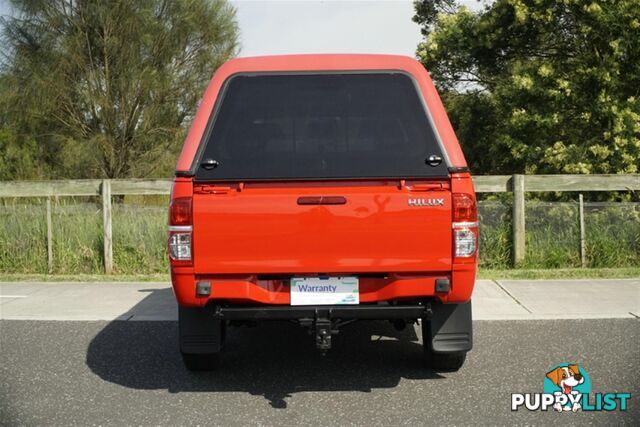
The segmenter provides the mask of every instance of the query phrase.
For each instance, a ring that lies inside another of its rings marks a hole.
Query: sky
[[[413,0],[403,0],[358,1],[350,0],[291,0],[287,1],[255,0],[232,0],[231,3],[236,7],[241,36],[241,48],[239,56],[249,56],[294,53],[382,53],[415,56],[416,47],[421,40],[420,27],[410,19],[414,16]],[[477,0],[464,0],[458,2],[472,9],[480,9],[481,3]]]
[[[291,0],[287,1],[259,0],[229,0],[237,8],[237,17],[240,29],[241,47],[239,56],[251,56],[296,53],[382,53],[414,56],[417,45],[421,41],[420,27],[410,20],[414,13],[412,0],[370,0],[366,1],[342,0]],[[478,0],[463,0],[459,2],[473,9],[479,8],[481,4]],[[0,0],[0,16],[10,12],[7,0]]]
[[[414,56],[417,45],[421,38],[419,26],[411,21],[414,12],[412,2],[403,0],[393,1],[317,1],[311,0],[279,1],[235,0],[231,2],[237,9],[237,16],[241,32],[241,45],[240,56],[247,56],[294,53],[390,53]]]

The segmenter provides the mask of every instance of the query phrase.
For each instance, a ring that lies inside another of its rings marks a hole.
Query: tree
[[[422,34],[426,36],[429,33],[436,21],[439,13],[447,13],[451,14],[456,12],[457,8],[457,4],[456,0],[421,0],[417,1],[414,1],[414,7],[416,12],[412,20],[420,25]]]
[[[48,148],[37,155],[51,170],[50,175],[120,177],[165,173],[172,156],[166,152],[175,152],[204,89],[215,69],[236,53],[238,32],[234,9],[224,0],[112,0],[13,0],[14,15],[4,20],[4,99],[2,109],[7,117],[2,127]]]
[[[482,173],[638,173],[640,167],[640,0],[498,0],[475,13],[463,7],[448,11],[440,7],[424,21],[425,40],[418,46],[417,54],[441,90],[472,168]],[[416,11],[425,10],[424,3],[436,5],[443,2],[421,1],[416,4]]]

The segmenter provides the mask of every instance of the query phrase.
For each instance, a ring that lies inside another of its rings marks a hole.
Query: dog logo
[[[582,374],[578,365],[573,364],[566,366],[559,366],[547,373],[546,376],[559,390],[554,390],[553,394],[557,396],[564,394],[569,398],[567,404],[563,406],[560,402],[555,403],[553,407],[557,412],[568,411],[577,412],[581,407],[580,403],[570,397],[579,397],[586,391],[580,391],[576,388],[585,383],[586,374]],[[545,391],[547,391],[547,387],[545,383]]]
[[[544,388],[543,393],[511,393],[511,411],[517,411],[521,408],[531,411],[556,411],[562,413],[575,413],[579,411],[626,411],[631,397],[629,392],[605,392],[591,393],[591,381],[584,369],[578,363],[562,363],[549,370],[544,378]]]

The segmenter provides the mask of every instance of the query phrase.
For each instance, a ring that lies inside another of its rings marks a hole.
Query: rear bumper
[[[223,302],[225,306],[242,305],[290,305],[289,279],[260,279],[255,275],[196,275],[191,267],[175,267],[171,269],[172,284],[179,305],[187,307],[203,307],[210,304]],[[377,302],[434,298],[443,303],[463,303],[470,300],[475,280],[476,270],[475,264],[455,265],[453,271],[438,273],[394,273],[384,277],[360,277],[359,286],[360,302],[364,304]],[[207,296],[196,296],[196,285],[197,281],[206,281],[211,283],[211,293]],[[442,278],[449,279],[451,284],[449,292],[436,292],[435,281]]]
[[[472,347],[472,335],[471,302],[460,304],[444,304],[427,302],[407,305],[396,305],[392,306],[375,304],[347,306],[256,306],[248,307],[210,306],[203,308],[179,307],[179,322],[181,351],[188,353],[214,353],[222,350],[223,336],[223,326],[226,321],[239,320],[243,321],[274,320],[297,320],[302,325],[318,328],[327,328],[332,332],[338,328],[337,320],[390,320],[397,319],[408,320],[423,319],[422,328],[429,328],[428,333],[422,335],[431,341],[428,346],[437,353],[468,352]]]

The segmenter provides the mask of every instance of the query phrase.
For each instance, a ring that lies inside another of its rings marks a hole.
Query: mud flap
[[[431,306],[432,310],[432,315],[429,323],[432,351],[436,353],[443,353],[466,352],[472,349],[472,320],[471,301],[463,304],[434,304]]]
[[[188,307],[179,307],[179,323],[180,349],[182,353],[193,354],[208,354],[217,353],[221,351],[223,345],[224,335],[224,329],[223,320],[218,316],[214,316],[214,311],[210,308]]]

